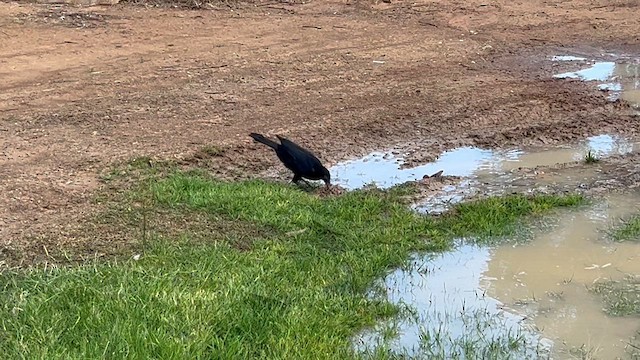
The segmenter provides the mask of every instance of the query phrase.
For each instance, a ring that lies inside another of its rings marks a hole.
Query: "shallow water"
[[[636,142],[620,137],[605,134],[588,138],[571,146],[560,146],[537,149],[528,152],[522,151],[518,157],[504,159],[501,163],[501,170],[507,171],[522,167],[530,168],[540,166],[549,166],[583,160],[586,154],[590,149],[594,152],[596,156],[603,157],[614,155],[622,155],[630,153],[639,147],[640,143]]]
[[[595,357],[610,359],[623,356],[626,343],[640,328],[640,321],[636,318],[609,317],[603,311],[602,301],[587,290],[597,281],[605,279],[620,280],[627,274],[640,274],[640,244],[632,242],[614,243],[606,240],[606,235],[603,231],[611,226],[617,220],[640,211],[640,195],[630,194],[610,196],[605,200],[582,211],[569,211],[561,213],[553,222],[557,222],[550,231],[539,231],[530,244],[497,247],[492,252],[483,286],[488,295],[504,302],[507,306],[532,319],[543,335],[554,340],[557,345],[555,353],[565,353],[570,349],[580,348],[583,344],[593,349]]]
[[[473,177],[483,174],[498,174],[522,167],[533,167],[559,164],[582,160],[589,149],[595,152],[597,156],[604,157],[619,154],[627,154],[640,147],[640,143],[621,137],[604,134],[588,138],[571,146],[560,146],[525,150],[515,149],[502,151],[498,150],[489,150],[472,147],[463,147],[444,152],[434,162],[412,168],[400,169],[404,161],[402,156],[395,155],[390,152],[374,152],[360,159],[350,160],[337,164],[330,169],[334,182],[348,189],[356,189],[372,183],[381,188],[388,188],[409,181],[414,181],[443,170],[443,175],[450,176]]]
[[[510,334],[514,337],[522,337],[522,342],[529,345],[523,349],[520,355],[535,355],[540,339],[538,334],[522,326],[523,316],[502,310],[503,304],[491,297],[486,296],[480,285],[491,257],[489,249],[468,244],[459,246],[455,252],[426,256],[415,256],[409,269],[397,269],[384,279],[384,285],[388,298],[392,303],[409,305],[417,310],[415,315],[394,325],[399,335],[387,341],[382,336],[384,325],[373,331],[365,331],[356,340],[356,347],[361,351],[372,350],[376,346],[387,345],[393,352],[414,357],[435,356],[439,355],[443,358],[453,358],[464,354],[465,345],[471,342],[476,342],[476,348],[489,347],[493,341]]]
[[[622,64],[617,66],[614,72],[614,76],[618,77],[621,90],[621,98],[631,103],[636,109],[640,108],[640,60],[638,60],[634,63]]]
[[[607,240],[604,232],[618,219],[640,211],[640,193],[614,195],[581,210],[561,211],[549,227],[535,231],[532,240],[525,244],[499,246],[491,248],[463,244],[454,251],[438,255],[416,256],[408,268],[396,270],[383,280],[390,302],[405,304],[415,309],[415,315],[397,324],[398,336],[385,340],[381,334],[382,324],[377,330],[363,333],[355,341],[357,349],[364,350],[383,344],[395,352],[422,358],[439,354],[444,358],[452,358],[463,352],[464,344],[474,343],[480,348],[515,338],[525,347],[511,353],[516,358],[574,358],[569,352],[582,348],[597,358],[605,359],[624,358],[626,344],[640,327],[638,318],[612,317],[605,315],[602,301],[587,289],[600,279],[622,279],[626,273],[640,274],[640,243],[613,243]]]
[[[553,78],[563,79],[567,78],[578,79],[585,81],[593,81],[604,82],[597,87],[602,90],[612,91],[611,100],[615,100],[620,98],[629,102],[634,108],[640,108],[640,59],[628,59],[621,62],[596,62],[591,66],[575,72],[567,72],[554,75]],[[559,56],[558,58],[566,59],[571,59],[571,56]],[[574,58],[576,60],[581,58]]]
[[[461,176],[470,176],[491,162],[495,155],[493,151],[469,147],[463,147],[442,153],[435,162],[412,168],[404,169],[400,168],[404,161],[403,157],[394,155],[390,152],[374,152],[362,158],[343,162],[333,166],[330,170],[335,183],[349,189],[356,189],[372,183],[381,188],[386,188],[406,182],[420,179],[425,175],[431,175],[444,169],[444,175]]]
[[[572,72],[568,72],[555,75],[552,77],[561,79],[566,78],[580,79],[586,81],[606,81],[610,79],[613,75],[614,70],[616,67],[616,62],[596,62],[592,66],[578,71]]]

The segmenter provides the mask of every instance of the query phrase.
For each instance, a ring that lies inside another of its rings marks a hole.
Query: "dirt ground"
[[[550,55],[571,54],[595,58],[640,55],[640,3],[634,0],[493,0],[442,0],[405,2],[327,1],[314,0],[307,4],[268,2],[192,10],[122,4],[108,7],[75,7],[0,1],[0,243],[0,262],[10,259],[24,261],[48,256],[51,248],[63,249],[89,239],[74,232],[78,223],[96,213],[95,194],[104,186],[99,179],[116,164],[140,156],[205,164],[211,172],[225,177],[288,176],[272,153],[246,136],[250,131],[284,135],[312,148],[327,165],[374,150],[394,147],[410,153],[409,163],[426,162],[442,151],[462,145],[493,147],[565,142],[602,132],[632,134],[640,129],[627,104],[607,101],[607,94],[586,83],[552,80],[551,75],[572,64],[548,61]],[[101,235],[107,241],[115,235],[108,232]],[[85,243],[84,249],[90,254],[93,248]]]

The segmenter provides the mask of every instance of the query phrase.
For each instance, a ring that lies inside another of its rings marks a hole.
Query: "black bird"
[[[330,186],[330,174],[327,168],[325,168],[317,157],[308,150],[283,137],[275,135],[280,140],[280,144],[265,137],[261,134],[251,132],[250,136],[256,141],[266,145],[274,149],[278,157],[283,164],[295,174],[291,182],[297,183],[304,178],[312,180],[323,180],[328,189]]]

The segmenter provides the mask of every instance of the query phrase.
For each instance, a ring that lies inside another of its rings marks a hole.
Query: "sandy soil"
[[[406,2],[316,1],[305,4],[262,3],[205,10],[186,10],[128,5],[83,8],[10,2],[0,2],[0,195],[0,261],[47,256],[51,247],[63,249],[90,240],[73,232],[77,225],[95,213],[94,197],[101,187],[100,177],[116,163],[140,156],[203,163],[214,173],[227,177],[288,176],[272,153],[246,136],[251,131],[285,135],[313,149],[327,165],[377,149],[397,147],[410,152],[409,164],[427,161],[443,150],[466,144],[490,147],[564,142],[599,133],[636,133],[640,126],[625,103],[612,103],[592,85],[551,79],[551,75],[571,65],[549,61],[549,55],[568,54],[602,57],[607,53],[640,55],[640,3],[633,0],[544,0],[520,1],[442,0]],[[203,147],[222,149],[222,153],[203,162]],[[91,254],[92,244],[83,246]]]

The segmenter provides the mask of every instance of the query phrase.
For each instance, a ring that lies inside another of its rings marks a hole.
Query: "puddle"
[[[628,216],[639,211],[640,197],[636,194],[611,196],[582,212],[565,212],[555,219],[556,224],[551,231],[540,231],[531,243],[518,246],[503,246],[494,249],[485,276],[484,288],[489,296],[499,299],[520,314],[531,318],[544,336],[554,340],[557,345],[555,351],[566,355],[567,351],[585,346],[590,349],[595,357],[611,359],[625,356],[625,344],[640,328],[640,322],[637,318],[609,317],[603,311],[603,305],[600,299],[587,290],[597,281],[606,279],[619,280],[626,274],[640,274],[640,244],[631,242],[611,243],[603,239],[603,231],[619,218]]]
[[[592,150],[598,157],[628,154],[640,148],[640,143],[622,137],[607,135],[600,135],[588,138],[571,146],[562,146],[522,150],[518,149],[506,150],[487,150],[470,147],[464,147],[445,152],[434,162],[412,168],[401,169],[405,159],[392,153],[375,152],[363,158],[339,163],[330,169],[334,183],[350,190],[360,188],[371,183],[381,188],[386,188],[406,182],[420,180],[426,175],[431,175],[443,169],[443,176],[458,176],[463,178],[457,185],[448,185],[413,207],[419,211],[434,213],[445,211],[450,205],[481,192],[499,195],[512,188],[519,178],[523,176],[517,169],[568,163],[583,159],[588,150]],[[560,183],[571,183],[576,185],[593,180],[598,176],[594,169],[583,169],[559,174],[536,174],[536,181],[541,185],[554,185]]]
[[[349,189],[356,189],[372,183],[381,188],[388,188],[409,181],[414,181],[420,179],[425,175],[431,175],[443,169],[443,175],[456,176],[471,176],[474,172],[491,164],[495,155],[493,151],[469,147],[464,147],[448,151],[443,153],[435,162],[412,168],[400,169],[405,160],[391,153],[374,152],[360,159],[343,162],[333,166],[330,170],[335,183]]]
[[[620,98],[629,102],[636,109],[640,109],[640,58],[622,63],[608,62],[595,62],[591,67],[573,72],[568,72],[554,75],[553,78],[564,79],[568,78],[575,79],[579,79],[585,81],[593,81],[604,82],[597,87],[602,90],[611,92],[610,100],[615,100]],[[552,57],[552,61],[586,60],[585,59],[567,56]]]
[[[573,72],[568,72],[555,75],[552,77],[562,79],[567,78],[580,79],[586,81],[606,81],[610,79],[613,75],[614,70],[616,66],[616,62],[597,62],[590,67],[579,71]]]
[[[500,163],[500,168],[505,171],[516,169],[521,167],[528,168],[540,166],[549,166],[583,160],[586,153],[591,149],[597,156],[604,157],[614,155],[622,155],[630,153],[640,145],[640,143],[634,143],[624,138],[607,135],[600,135],[587,138],[586,140],[578,143],[573,146],[558,147],[554,147],[528,152],[520,151],[517,157],[506,158]]]
[[[389,301],[398,304],[405,304],[414,310],[413,316],[396,323],[397,336],[385,338],[382,333],[383,324],[358,336],[355,341],[356,348],[364,351],[383,346],[397,353],[420,358],[464,358],[464,346],[499,349],[507,342],[520,345],[509,352],[510,358],[574,358],[576,349],[583,349],[593,357],[605,359],[625,358],[625,345],[640,328],[638,318],[610,317],[605,314],[600,298],[587,290],[598,279],[622,279],[626,273],[640,274],[640,243],[612,243],[605,240],[603,230],[609,228],[614,220],[640,211],[640,194],[614,195],[581,210],[560,212],[550,227],[535,232],[532,240],[526,244],[497,246],[492,248],[464,245],[449,253],[414,258],[410,267],[392,272],[383,281]]]
[[[375,152],[360,159],[346,161],[335,165],[330,170],[335,183],[350,190],[359,188],[372,183],[381,188],[386,188],[406,182],[422,179],[424,175],[431,175],[443,169],[443,175],[450,176],[472,177],[481,174],[498,174],[519,168],[531,168],[539,166],[547,166],[577,161],[583,159],[589,148],[601,157],[628,154],[638,148],[640,144],[622,137],[607,135],[600,135],[589,138],[570,147],[554,147],[534,149],[529,151],[515,149],[503,151],[497,150],[488,150],[471,147],[464,147],[445,152],[434,162],[408,169],[400,169],[404,159],[391,153]]]
[[[434,162],[408,169],[399,168],[404,164],[404,159],[389,152],[374,152],[360,159],[350,160],[337,164],[330,169],[332,178],[336,184],[351,190],[360,188],[371,183],[383,189],[409,181],[419,180],[425,175],[431,175],[443,169],[443,175],[450,176],[472,177],[481,174],[497,174],[520,168],[528,168],[566,163],[583,159],[589,148],[601,157],[627,154],[638,148],[640,144],[625,138],[609,135],[600,135],[591,137],[572,146],[540,148],[529,151],[515,149],[506,151],[481,149],[473,147],[464,147],[444,152]]]
[[[615,67],[614,75],[618,77],[621,88],[621,98],[631,103],[636,109],[640,109],[640,61],[632,64],[622,64]]]
[[[493,298],[486,296],[480,285],[491,257],[489,249],[467,244],[459,246],[457,251],[423,257],[416,256],[408,269],[398,269],[386,277],[383,284],[389,301],[396,304],[405,304],[416,310],[412,316],[393,325],[398,335],[390,339],[384,339],[384,323],[373,331],[367,331],[359,335],[355,341],[356,348],[362,352],[371,352],[378,346],[384,346],[397,354],[421,358],[426,356],[447,359],[464,357],[465,350],[479,352],[492,346],[508,348],[507,342],[516,339],[522,346],[519,352],[523,357],[535,358],[536,353],[547,351],[551,343],[545,344],[537,333],[523,325],[524,316],[502,310],[503,304]]]

